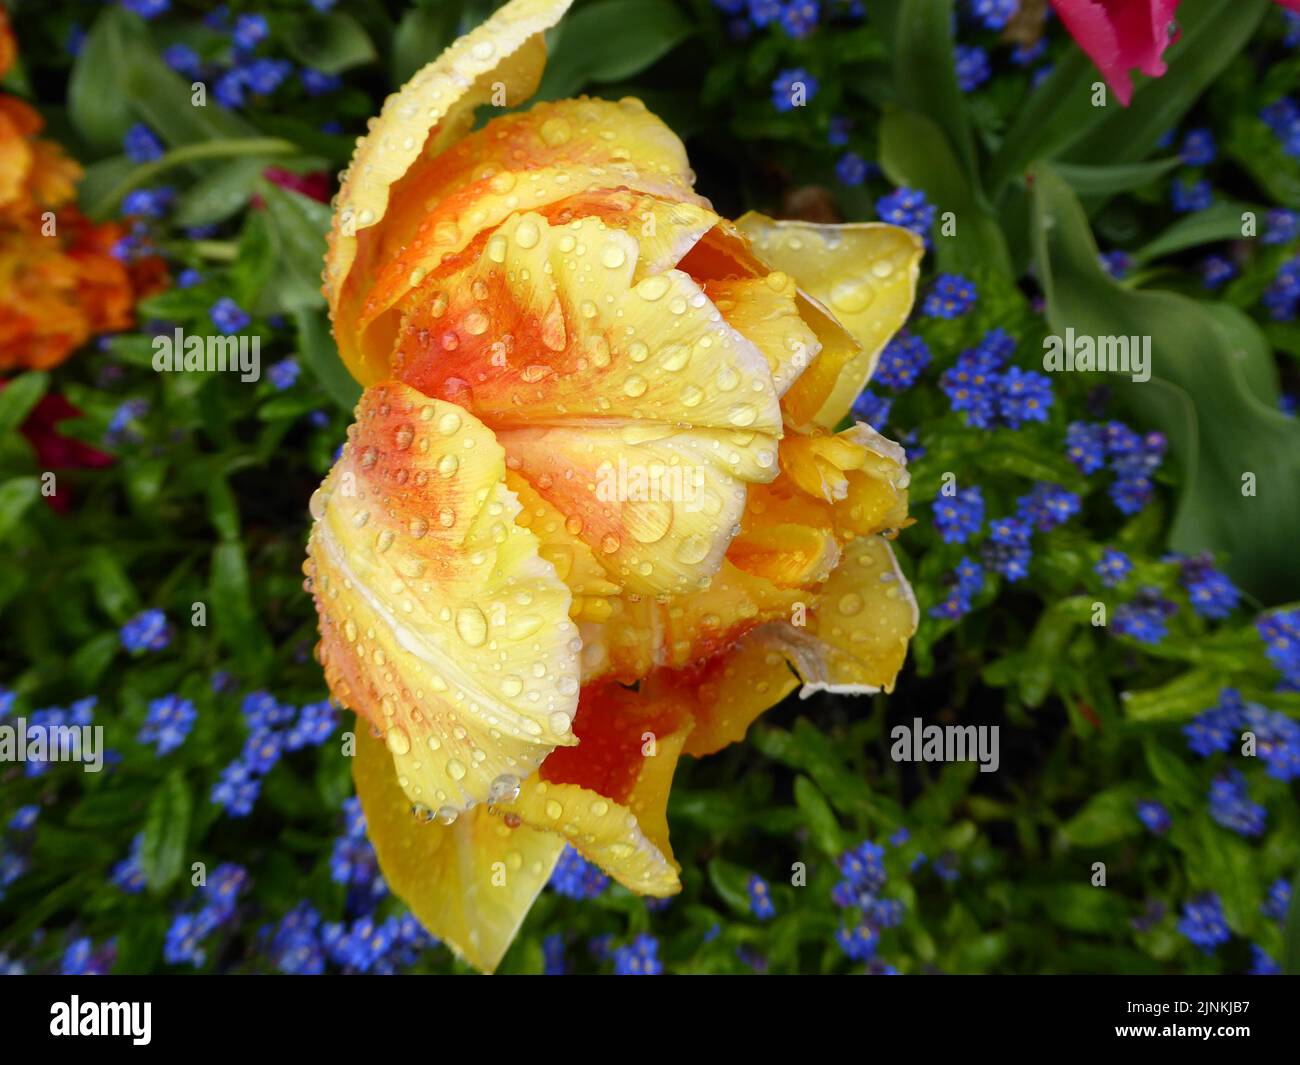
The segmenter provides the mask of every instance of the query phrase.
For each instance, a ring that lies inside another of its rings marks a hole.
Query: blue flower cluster
[[[1278,689],[1282,691],[1300,691],[1300,607],[1287,610],[1281,610],[1262,615],[1256,621],[1257,630],[1265,643],[1267,656],[1272,665],[1283,675],[1283,681]]]
[[[1167,441],[1163,434],[1154,431],[1141,436],[1117,420],[1104,423],[1072,422],[1066,429],[1066,455],[1084,474],[1091,474],[1108,464],[1115,477],[1108,490],[1111,500],[1122,513],[1129,515],[1137,513],[1150,502],[1154,491],[1152,477],[1162,462],[1167,448]]]
[[[750,876],[747,884],[751,913],[760,920],[767,920],[775,916],[776,910],[771,898],[769,884],[761,877],[755,874]]]
[[[170,694],[150,701],[145,723],[137,735],[138,742],[145,744],[156,744],[156,754],[163,756],[179,748],[187,737],[197,716],[197,712],[192,701]]]
[[[947,579],[948,594],[941,602],[931,606],[928,612],[930,616],[955,620],[969,612],[972,606],[972,599],[982,591],[984,586],[984,571],[982,566],[964,556]]]
[[[979,532],[983,524],[985,511],[982,490],[978,485],[959,490],[954,496],[941,496],[932,504],[935,525],[944,543],[964,543]]]
[[[559,894],[575,900],[586,900],[598,896],[608,887],[609,879],[596,865],[587,861],[572,846],[566,846],[555,866],[548,885]]]
[[[244,868],[232,863],[224,863],[215,869],[204,889],[208,900],[194,913],[181,912],[175,915],[167,931],[163,951],[164,962],[171,965],[189,964],[195,967],[201,967],[206,960],[207,952],[203,944],[213,933],[234,920],[240,893],[249,886],[249,876]]]
[[[4,898],[8,887],[27,872],[30,866],[28,854],[32,840],[31,834],[39,815],[39,808],[33,805],[20,807],[9,821],[0,848],[0,901]]]
[[[1217,620],[1226,618],[1237,608],[1240,598],[1240,592],[1228,577],[1214,568],[1213,560],[1208,554],[1184,560],[1181,565],[1180,576],[1182,584],[1188,593],[1193,609],[1203,617]]]
[[[1046,422],[1053,399],[1050,383],[1045,375],[1013,366],[1004,370],[1002,365],[1015,351],[1016,341],[1000,327],[990,330],[976,346],[961,353],[955,363],[941,375],[940,382],[954,412],[965,412],[967,425],[979,428],[992,428],[999,421],[1014,430],[1031,421]]]
[[[1209,794],[1209,814],[1215,822],[1243,836],[1257,837],[1263,834],[1266,824],[1267,812],[1263,806],[1251,800],[1244,775],[1238,769],[1230,769],[1227,773],[1218,777],[1212,782]]]
[[[369,912],[377,901],[388,893],[388,888],[379,870],[377,857],[367,835],[365,818],[359,800],[354,796],[344,801],[344,831],[334,841],[330,862],[330,878],[347,889],[349,909],[358,912]]]
[[[1167,634],[1167,620],[1177,612],[1177,605],[1163,597],[1157,588],[1146,587],[1141,589],[1132,601],[1119,607],[1114,614],[1112,629],[1117,635],[1126,636],[1143,643],[1159,644]]]
[[[1270,129],[1281,144],[1284,151],[1295,158],[1300,159],[1300,107],[1291,97],[1283,97],[1261,109],[1260,117]]]
[[[171,643],[172,632],[163,610],[154,608],[145,610],[128,620],[120,629],[120,640],[124,648],[131,653],[163,650]],[[109,432],[114,432],[115,425],[110,423]],[[133,418],[140,412],[133,412]]]
[[[27,729],[44,729],[49,736],[51,730],[69,727],[81,728],[92,725],[94,712],[97,702],[97,696],[88,696],[74,702],[66,708],[54,706],[34,710],[27,718]],[[47,744],[44,758],[35,757],[33,751],[28,751],[24,766],[24,772],[27,777],[42,777],[53,763],[48,756],[57,753]],[[102,752],[107,761],[117,757],[111,752]]]
[[[780,72],[771,84],[771,90],[773,107],[779,112],[785,113],[804,105],[813,99],[819,88],[819,82],[805,68],[791,68]]]
[[[299,709],[279,701],[267,691],[254,691],[244,698],[241,709],[250,732],[239,758],[225,767],[211,792],[211,801],[233,817],[247,816],[251,812],[260,791],[261,780],[278,762],[284,753],[322,744],[332,735],[337,725],[337,716],[331,704],[325,701],[305,705]]]
[[[922,313],[926,317],[946,319],[952,319],[963,315],[973,307],[977,299],[977,289],[971,281],[959,274],[940,274],[933,283],[923,302]]]
[[[1094,572],[1100,577],[1104,586],[1113,588],[1122,583],[1133,569],[1133,564],[1127,555],[1116,548],[1107,547],[1102,550],[1101,556],[1094,568]]]
[[[1261,301],[1270,316],[1279,321],[1289,321],[1294,319],[1300,306],[1300,255],[1281,263],[1273,280],[1268,286],[1262,296]]]
[[[1300,723],[1282,713],[1273,711],[1257,703],[1246,703],[1235,689],[1224,688],[1217,705],[1194,718],[1183,730],[1192,751],[1203,757],[1228,750],[1243,733],[1251,733],[1255,742],[1255,755],[1264,761],[1269,775],[1284,781],[1300,778]]]
[[[844,920],[835,933],[836,942],[850,960],[869,964],[873,972],[897,972],[892,967],[878,961],[875,956],[879,946],[881,929],[898,927],[904,916],[904,905],[900,900],[879,895],[889,879],[884,864],[885,848],[870,841],[865,841],[840,855],[836,862],[842,877],[832,890],[831,900],[845,912]],[[905,842],[906,837],[895,837],[901,842]]]
[[[931,361],[930,350],[922,338],[904,329],[894,336],[883,350],[872,378],[874,383],[878,383],[897,391],[903,391],[911,388]]]
[[[658,955],[659,943],[655,937],[647,933],[637,935],[630,944],[617,948],[613,951],[614,975],[661,975],[663,971],[663,964]]]
[[[929,202],[923,191],[906,188],[900,188],[876,200],[877,216],[883,221],[906,228],[923,237],[926,247],[930,246],[930,233],[937,210]]]
[[[1206,954],[1212,954],[1218,946],[1228,941],[1230,936],[1219,895],[1212,893],[1207,893],[1185,903],[1182,916],[1177,925],[1178,931]]]
[[[1144,826],[1152,833],[1156,835],[1163,835],[1171,826],[1171,818],[1168,811],[1160,802],[1152,800],[1142,800],[1137,803],[1137,816]]]

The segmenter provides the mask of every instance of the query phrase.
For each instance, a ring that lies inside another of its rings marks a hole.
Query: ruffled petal
[[[565,843],[562,837],[507,818],[480,806],[447,825],[426,822],[414,817],[385,746],[361,728],[352,773],[383,878],[427,930],[452,947],[468,964],[490,973],[497,967],[541,889],[545,886]]]
[[[363,277],[370,278],[378,261],[373,239],[392,202],[402,200],[393,190],[419,160],[436,156],[471,128],[476,108],[493,101],[495,87],[504,92],[504,101],[512,106],[529,98],[539,85],[547,51],[541,34],[559,21],[573,0],[511,0],[473,31],[461,37],[386,100],[380,115],[371,122],[368,134],[359,141],[337,197],[324,278],[324,290],[334,318],[341,354],[358,379],[369,385],[384,375],[362,364],[350,324],[358,311],[359,289],[348,285],[355,267]]]
[[[761,638],[780,646],[803,681],[802,698],[821,690],[842,694],[868,694],[891,690],[905,658],[909,639],[915,634],[919,616],[911,589],[897,564],[887,540],[879,536],[861,536],[847,544],[842,561],[821,591],[802,628],[781,622],[764,628]]]
[[[770,267],[792,275],[800,286],[832,313],[861,346],[857,352],[838,351],[835,359],[823,354],[789,392],[782,406],[804,408],[817,404],[811,421],[826,428],[836,428],[870,378],[880,354],[890,337],[902,326],[911,310],[924,246],[920,237],[905,228],[879,223],[827,225],[793,221],[777,221],[752,212],[739,219],[735,225],[753,241],[754,250]]]
[[[733,329],[690,276],[675,270],[634,281],[640,251],[636,239],[591,217],[558,227],[531,213],[513,217],[489,237],[481,254],[463,269],[422,286],[420,303],[405,316],[399,341],[398,375],[419,391],[460,403],[493,428],[508,454],[510,468],[523,476],[592,550],[612,582],[643,595],[681,594],[698,589],[716,571],[743,507],[745,483],[768,481],[776,475],[776,445],[783,428],[768,363],[752,343]]]
[[[333,695],[382,730],[409,802],[448,814],[512,791],[556,745],[576,743],[570,727],[579,688],[577,629],[569,619],[570,594],[550,563],[539,557],[537,537],[515,523],[520,506],[505,484],[505,455],[488,429],[465,411],[392,381],[365,391],[344,454],[312,501],[313,525],[306,568],[321,620],[320,658]]]

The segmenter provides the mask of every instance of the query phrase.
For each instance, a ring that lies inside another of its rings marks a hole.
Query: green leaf
[[[150,891],[157,894],[167,889],[179,876],[183,865],[192,809],[192,795],[180,768],[171,771],[159,787],[149,804],[140,855],[140,865]]]
[[[254,156],[232,160],[214,168],[178,196],[172,220],[176,226],[186,228],[206,225],[222,221],[236,213],[249,202],[258,179],[272,160],[271,156]]]
[[[803,815],[812,839],[827,856],[834,857],[844,850],[838,821],[822,793],[810,779],[802,775],[795,778],[794,793],[796,804]]]
[[[1073,846],[1103,846],[1142,832],[1135,810],[1139,789],[1136,784],[1123,784],[1104,791],[1094,797],[1061,828],[1062,835]]]
[[[572,96],[587,83],[607,83],[632,77],[651,66],[694,32],[690,23],[676,6],[657,0],[598,0],[569,15],[560,25],[558,40],[549,58],[537,98],[547,100]]]
[[[1160,787],[1161,795],[1187,808],[1197,808],[1203,799],[1203,790],[1195,773],[1182,758],[1155,739],[1148,739],[1143,746],[1144,755],[1149,769]],[[1183,739],[1179,734],[1179,743]]]
[[[996,199],[1005,185],[1022,173],[1036,160],[1052,158],[1106,117],[1106,110],[1092,106],[1092,84],[1100,79],[1098,71],[1082,50],[1072,47],[1054,67],[1051,74],[1032,92],[1024,106],[1017,109],[1016,115],[988,169],[987,186]]]
[[[406,11],[400,20],[393,37],[390,67],[392,81],[396,85],[404,84],[413,74],[437,56],[455,38],[460,5],[442,0],[422,0]]]
[[[213,551],[210,578],[211,608],[209,618],[223,644],[230,650],[245,671],[252,675],[259,675],[268,662],[270,649],[253,604],[249,575],[242,544],[237,542],[222,542]]]
[[[1181,165],[1181,158],[1174,157],[1142,163],[1111,165],[1082,165],[1059,163],[1055,168],[1081,198],[1108,196],[1142,187],[1160,179]]]
[[[1262,213],[1257,209],[1244,204],[1229,202],[1218,202],[1203,210],[1179,219],[1158,236],[1132,254],[1135,264],[1144,265],[1163,256],[1192,247],[1221,241],[1242,238],[1242,213],[1248,211]]]
[[[139,599],[134,587],[115,554],[107,546],[97,546],[90,550],[87,560],[87,569],[98,604],[114,623],[120,624],[139,610]]]
[[[1300,874],[1297,875],[1291,886],[1291,898],[1285,928],[1283,953],[1281,962],[1284,972],[1289,975],[1300,975]]]
[[[894,46],[894,76],[898,102],[904,108],[931,120],[941,131],[953,156],[959,164],[959,174],[967,183],[975,176],[975,145],[968,118],[966,101],[956,79],[952,31],[954,20],[954,0],[903,0],[897,17]]]
[[[750,904],[748,886],[749,874],[743,869],[716,856],[709,863],[707,869],[710,882],[718,894],[731,909],[741,915],[750,915]]]
[[[258,187],[265,201],[276,268],[258,299],[257,308],[267,313],[293,313],[299,310],[323,307],[325,302],[320,290],[320,279],[326,248],[325,236],[330,227],[331,213],[328,206],[301,194],[264,181]]]
[[[0,484],[0,542],[6,541],[13,530],[17,528],[28,510],[40,495],[40,485],[37,478],[24,476],[11,479]]]
[[[933,242],[940,269],[972,274],[991,269],[1009,277],[1012,273],[1009,253],[1000,227],[987,206],[972,187],[943,130],[932,120],[918,113],[890,108],[881,119],[879,130],[880,165],[893,183],[923,190],[941,216],[951,211],[956,223],[955,235],[943,236],[940,225],[936,225]]]
[[[332,12],[325,14],[295,14],[286,42],[290,53],[305,66],[330,74],[337,74],[377,59],[376,50],[365,30],[357,20],[345,13]]]
[[[123,74],[147,52],[147,33],[143,21],[117,4],[102,8],[91,28],[73,65],[68,84],[68,106],[70,118],[81,134],[89,143],[103,150],[119,147],[126,132],[134,121],[130,98],[122,89]]]
[[[0,393],[0,435],[16,430],[24,422],[31,411],[48,390],[49,378],[45,372],[33,371],[9,379]]]
[[[1225,569],[1237,584],[1268,604],[1300,594],[1300,568],[1293,564],[1294,541],[1300,522],[1300,424],[1262,402],[1256,392],[1268,371],[1243,366],[1268,349],[1253,323],[1237,312],[1221,308],[1211,311],[1194,299],[1164,291],[1132,291],[1114,282],[1099,265],[1097,248],[1078,200],[1060,177],[1043,165],[1034,182],[1034,242],[1039,276],[1046,292],[1049,323],[1059,336],[1071,327],[1077,335],[1152,338],[1151,380],[1137,383],[1124,374],[1107,375],[1117,397],[1142,424],[1162,429],[1183,472],[1181,493],[1168,540],[1173,549],[1187,553],[1222,552]]]
[[[323,312],[300,309],[293,314],[297,336],[299,353],[304,363],[339,407],[350,412],[359,400],[362,391],[361,387],[344,366],[330,332],[328,321]]]

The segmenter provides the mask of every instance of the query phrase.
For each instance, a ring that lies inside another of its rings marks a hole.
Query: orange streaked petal
[[[494,84],[504,88],[506,102],[516,104],[530,97],[539,83],[547,56],[542,33],[559,22],[573,0],[512,0],[470,33],[461,37],[386,100],[380,115],[371,122],[369,133],[359,141],[337,199],[326,262],[324,290],[334,315],[354,265],[369,275],[377,261],[367,242],[388,211],[391,191],[422,155],[434,156],[471,128],[476,108],[492,101]],[[349,367],[358,365],[349,330],[340,330],[339,343]]]
[[[574,597],[571,615],[576,618],[584,615],[583,600],[603,600],[619,593],[619,586],[608,580],[604,569],[596,560],[591,548],[567,527],[564,516],[541,496],[526,479],[513,471],[507,470],[506,483],[519,499],[521,510],[515,521],[537,536],[540,542],[539,554],[554,566],[557,574],[570,589]]]
[[[703,287],[730,325],[753,342],[768,361],[777,395],[782,396],[819,353],[822,344],[801,317],[797,305],[797,287],[789,275],[777,271],[762,279],[748,278],[732,278],[708,281]]]
[[[733,540],[727,551],[727,559],[747,573],[762,577],[776,585],[790,588],[811,587],[827,579],[840,558],[839,542],[831,528],[791,521],[774,524],[753,523]]]
[[[676,765],[692,726],[692,717],[680,691],[664,690],[656,693],[632,691],[613,683],[585,687],[574,727],[580,745],[553,753],[508,809],[519,814],[527,824],[562,833],[574,847],[625,886],[641,894],[669,895],[679,889],[678,873],[669,844],[666,805]]]
[[[695,725],[687,740],[685,752],[697,758],[712,754],[731,743],[741,741],[752,722],[798,687],[798,680],[788,665],[779,643],[767,638],[765,625],[746,635],[733,650],[714,658],[697,674],[689,674],[683,681],[690,684],[694,693],[692,709]]]
[[[706,590],[664,602],[642,597],[623,596],[608,623],[582,625],[584,683],[601,676],[626,681],[636,680],[659,668],[688,669],[732,647],[746,632],[770,620],[790,618],[798,602],[809,602],[813,593],[797,588],[781,588],[761,575],[747,573],[726,558]]]
[[[484,807],[473,809],[448,826],[415,819],[384,744],[360,728],[352,775],[384,879],[428,931],[450,945],[467,963],[490,973],[498,966],[540,890],[544,887],[564,846],[564,838],[517,822],[512,826],[504,817]]]
[[[782,431],[779,406],[766,360],[750,341],[732,329],[690,276],[675,270],[634,281],[639,255],[637,239],[590,217],[559,228],[532,213],[514,217],[488,238],[481,256],[464,270],[422,290],[421,304],[405,316],[400,341],[399,376],[422,392],[456,401],[495,429],[511,463],[588,543],[614,583],[643,594],[683,594],[715,572],[743,505],[744,485],[776,476],[776,441]]]
[[[438,810],[460,811],[513,789],[556,745],[576,743],[569,727],[578,695],[577,629],[569,620],[570,592],[539,554],[537,537],[515,523],[520,506],[505,484],[505,454],[488,429],[461,408],[422,395],[395,381],[365,391],[344,454],[315,497],[307,568],[321,621],[320,658],[333,695],[383,730],[408,801]]]
[[[907,229],[882,223],[826,225],[795,221],[777,221],[752,212],[739,219],[735,225],[753,241],[755,252],[773,268],[791,274],[810,294],[825,305],[861,345],[861,351],[840,370],[837,380],[812,420],[832,429],[847,415],[855,398],[866,384],[886,343],[905,321],[911,309],[924,246],[921,238]]]

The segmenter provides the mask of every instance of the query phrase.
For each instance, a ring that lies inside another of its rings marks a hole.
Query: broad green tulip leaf
[[[343,364],[329,330],[329,324],[323,312],[301,308],[294,313],[299,353],[304,363],[339,407],[350,412],[360,398],[362,389]]]
[[[568,15],[558,29],[558,39],[547,65],[536,99],[551,100],[574,96],[586,83],[606,83],[628,78],[651,66],[694,32],[689,21],[675,6],[656,0],[599,0]]]
[[[881,165],[889,179],[897,184],[921,189],[935,206],[937,213],[932,242],[940,269],[972,274],[993,270],[1009,276],[1011,272],[1010,258],[1000,227],[970,184],[943,131],[929,118],[911,111],[890,108],[881,119],[879,135]],[[956,232],[951,236],[942,236],[943,214],[953,212]]]
[[[1148,162],[1112,165],[1057,164],[1056,168],[1058,172],[1081,198],[1104,197],[1142,187],[1160,179],[1181,165],[1181,161],[1177,156]]]
[[[1128,290],[1111,279],[1098,262],[1098,252],[1080,203],[1063,180],[1046,165],[1035,174],[1033,232],[1039,275],[1046,293],[1049,323],[1058,335],[1072,327],[1078,335],[1152,338],[1151,380],[1135,383],[1126,375],[1109,375],[1117,396],[1140,424],[1164,430],[1182,472],[1181,493],[1168,541],[1173,549],[1190,553],[1208,550],[1223,553],[1225,569],[1235,582],[1266,603],[1300,594],[1300,568],[1294,565],[1294,543],[1300,527],[1300,424],[1260,399],[1269,376],[1259,364],[1268,347],[1250,320],[1170,292]]]
[[[975,144],[968,118],[967,104],[956,78],[953,42],[954,0],[903,0],[896,18],[894,49],[895,88],[900,106],[925,116],[940,128],[968,183],[975,175]]]
[[[287,48],[304,66],[330,74],[336,74],[373,61],[377,56],[375,48],[364,28],[351,16],[338,12],[330,12],[322,15],[297,13],[287,38]]]
[[[1234,202],[1218,202],[1205,209],[1180,219],[1131,255],[1136,264],[1144,265],[1164,256],[1193,247],[1242,237],[1244,212],[1254,212],[1257,218],[1264,213],[1257,208]]]

